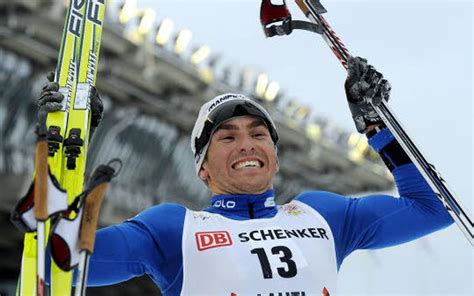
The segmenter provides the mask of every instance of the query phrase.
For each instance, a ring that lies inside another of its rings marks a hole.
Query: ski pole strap
[[[300,21],[296,20],[297,21],[285,21],[280,25],[276,25],[274,24],[267,27],[265,25],[263,28],[266,36],[268,37],[288,35],[295,29],[299,29],[314,32],[319,34],[323,34],[322,28],[316,24],[304,21]]]
[[[275,5],[270,2],[270,0],[263,0],[261,5],[260,16],[260,20],[264,30],[266,37],[281,36],[288,35],[295,29],[299,29],[314,32],[319,34],[323,34],[323,30],[319,25],[309,22],[296,20],[292,22],[290,13],[284,1],[282,5]]]
[[[272,4],[270,0],[262,0],[260,12],[260,17],[261,23],[265,26],[274,22],[280,21],[291,20],[291,15],[284,0],[282,5],[278,5]]]
[[[398,142],[391,133],[388,128],[384,127],[384,128],[375,134],[371,133],[367,135],[371,146],[380,156],[382,160],[390,171],[393,171],[397,167],[406,164],[413,163],[409,157]]]
[[[102,183],[106,182],[110,182],[113,177],[116,176],[115,169],[109,165],[110,163],[106,165],[101,165],[95,169],[95,170],[89,180],[88,189],[93,191],[96,187]]]
[[[86,250],[89,254],[93,253],[95,239],[95,235],[100,207],[104,196],[110,182],[119,172],[122,166],[121,160],[115,159],[104,165],[100,165],[94,172],[91,177],[88,187],[88,192],[84,202],[82,219],[80,233],[80,240],[79,244],[81,250]],[[119,167],[117,171],[110,165],[115,162],[119,163]]]
[[[36,232],[36,220],[34,216],[34,182],[32,182],[28,190],[26,195],[20,199],[11,213],[10,218],[11,223],[21,232],[24,233]]]

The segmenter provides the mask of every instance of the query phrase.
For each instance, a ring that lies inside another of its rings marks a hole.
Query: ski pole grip
[[[85,200],[84,209],[81,226],[80,235],[80,250],[87,250],[91,254],[93,253],[95,238],[95,234],[97,226],[98,216],[103,198],[108,187],[109,182],[104,182],[95,187],[89,194]]]
[[[34,213],[37,220],[43,221],[47,220],[48,216],[48,144],[47,140],[39,140],[36,145],[35,158],[35,175],[36,173],[34,184]]]

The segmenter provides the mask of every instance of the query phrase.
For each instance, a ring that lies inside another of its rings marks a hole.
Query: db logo
[[[199,232],[195,233],[196,241],[199,252],[207,249],[219,247],[232,245],[232,241],[230,236],[227,231],[214,231],[212,232]]]

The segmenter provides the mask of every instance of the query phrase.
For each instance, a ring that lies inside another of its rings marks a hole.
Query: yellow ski
[[[43,169],[35,173],[33,184],[25,197],[15,210],[12,216],[20,220],[20,228],[26,229],[21,271],[16,295],[44,295],[44,249],[48,242],[50,227],[48,217],[49,205],[47,200],[52,191],[61,193],[63,187],[67,194],[63,193],[60,198],[68,199],[66,204],[70,204],[83,190],[86,159],[89,141],[90,123],[90,110],[89,93],[95,84],[99,54],[101,33],[105,10],[105,0],[71,0],[67,12],[55,75],[55,80],[59,85],[59,91],[64,95],[63,106],[60,111],[48,114],[46,121],[47,149],[45,141],[39,139],[37,145],[43,153],[37,153],[35,162]],[[52,260],[51,265],[51,295],[70,295],[72,288],[72,271],[63,271]],[[36,230],[32,225],[31,221],[33,203],[37,226]],[[24,215],[20,218],[27,211],[31,222],[24,225]],[[37,236],[41,237],[41,244],[37,244]],[[57,181],[55,185],[46,182],[51,180]],[[45,175],[49,167],[49,180]],[[41,190],[37,190],[38,184],[42,184]]]
[[[47,127],[48,149],[48,164],[51,174],[60,182],[61,176],[63,156],[63,141],[67,125],[69,108],[71,96],[75,93],[77,71],[81,37],[83,26],[82,16],[85,11],[85,4],[79,5],[81,1],[73,1],[73,5],[70,5],[67,11],[63,33],[55,75],[55,81],[59,84],[61,93],[65,96],[62,110],[49,114],[46,123]],[[33,295],[43,293],[36,288],[37,260],[37,247],[36,232],[25,234],[21,271],[17,291],[17,295]],[[49,221],[47,221],[44,234],[45,239],[42,243],[46,246],[49,230]]]
[[[102,29],[105,11],[105,0],[86,0],[85,3],[84,26],[81,41],[78,72],[77,73],[77,86],[75,90],[75,95],[71,97],[68,116],[68,122],[63,145],[64,150],[61,177],[61,185],[68,192],[69,205],[83,190],[90,131],[90,109],[89,94],[96,81]],[[66,272],[61,270],[56,264],[52,264],[51,275],[51,289],[52,295],[70,295],[72,284],[72,272]]]

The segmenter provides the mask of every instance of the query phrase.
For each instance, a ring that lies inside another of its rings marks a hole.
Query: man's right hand
[[[59,84],[56,82],[54,82],[54,73],[50,72],[47,76],[48,81],[43,87],[39,98],[37,103],[38,105],[39,111],[45,112],[47,113],[51,112],[55,112],[61,110],[62,106],[61,102],[63,101],[64,97],[59,91]]]

